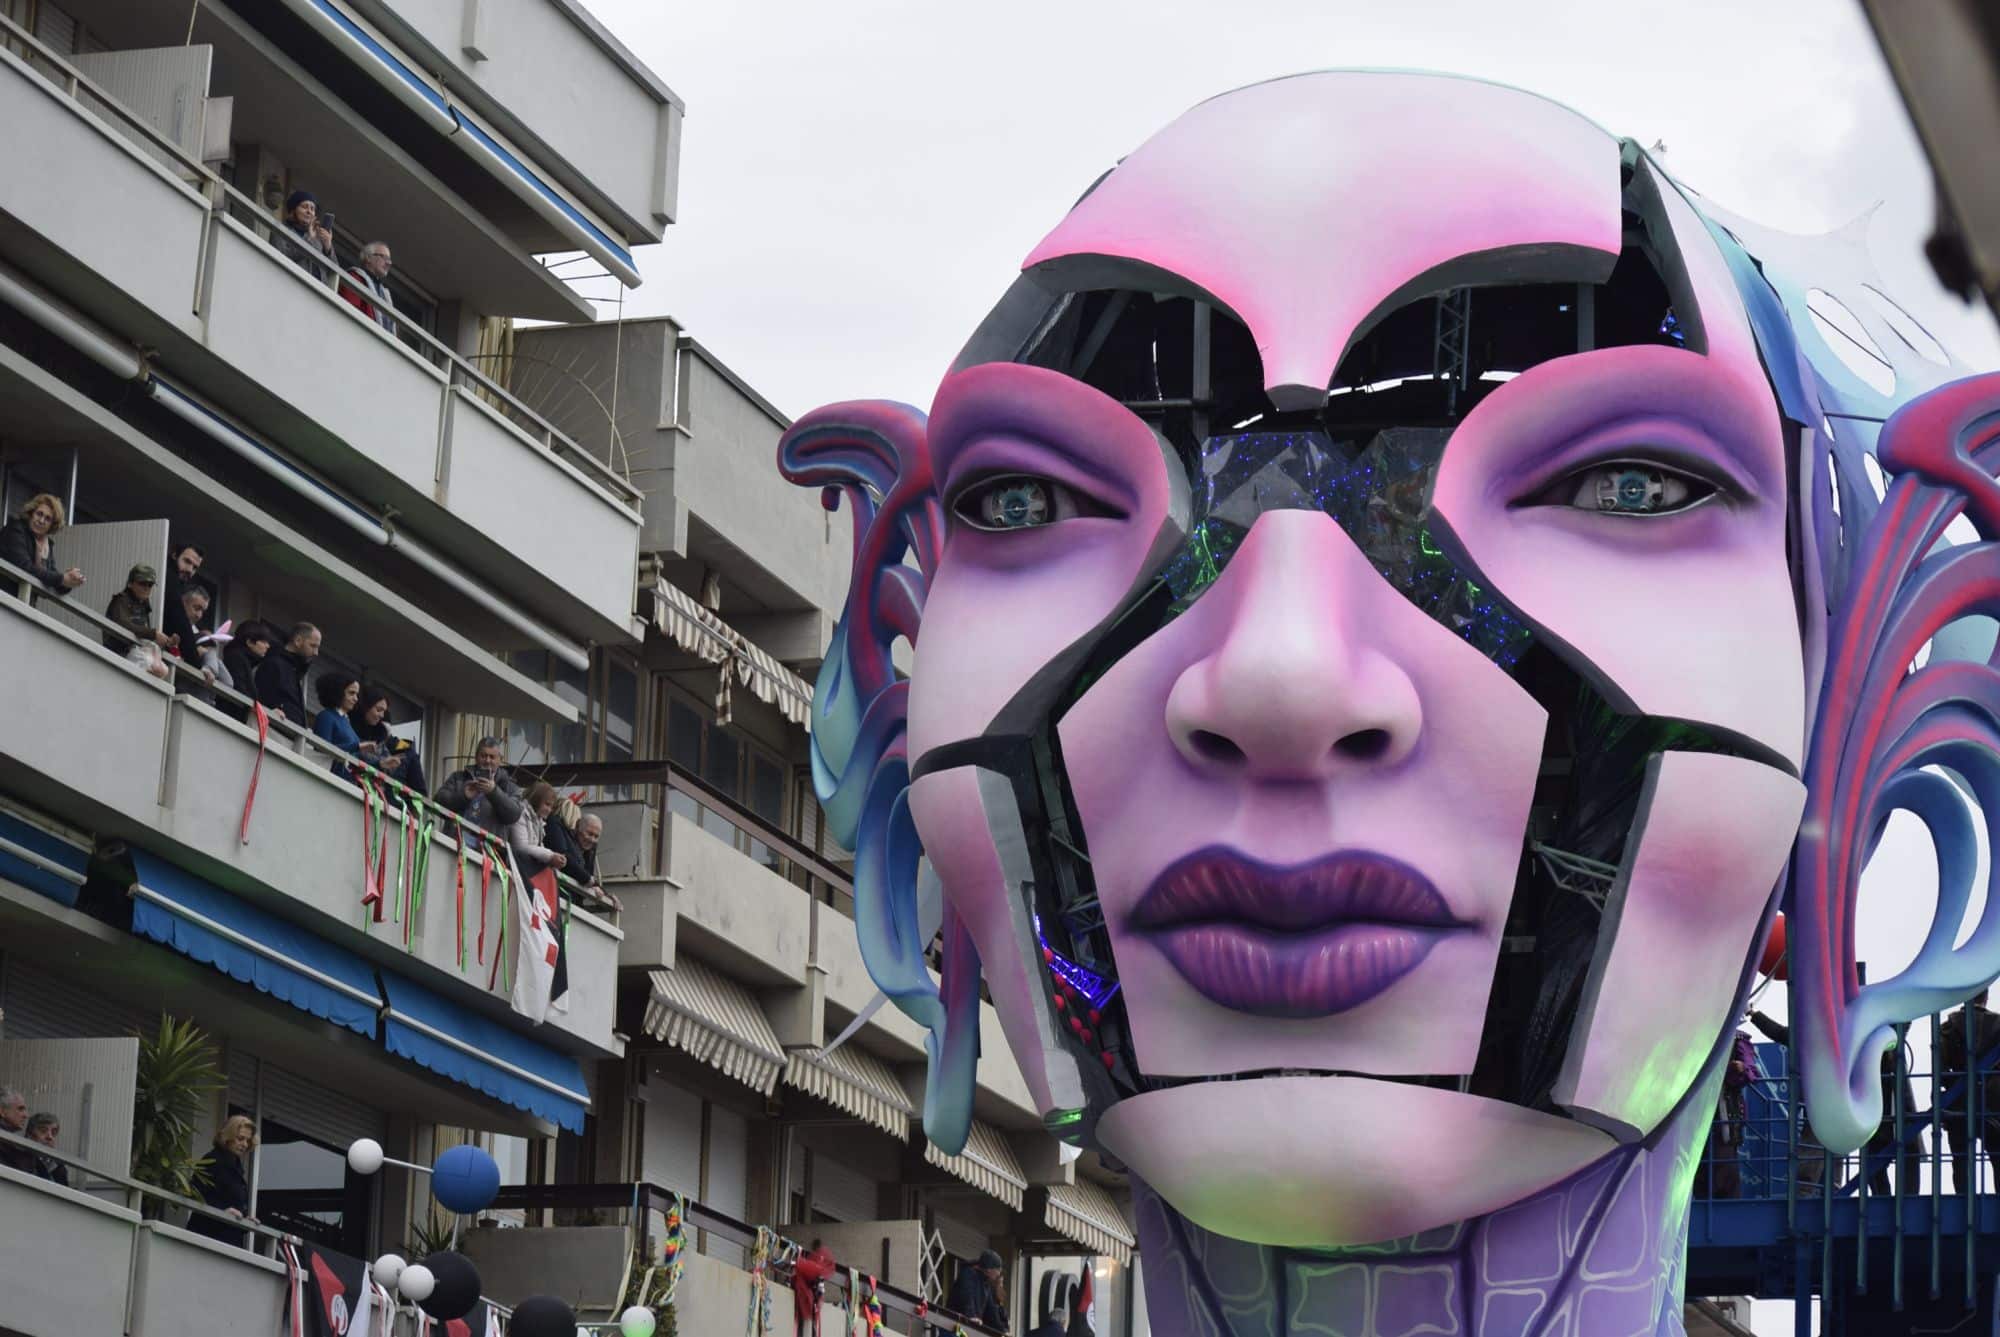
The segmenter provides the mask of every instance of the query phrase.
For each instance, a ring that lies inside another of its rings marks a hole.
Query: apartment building
[[[565,683],[645,644],[636,587],[643,494],[601,439],[575,439],[490,375],[493,333],[509,319],[589,320],[592,308],[563,276],[578,269],[636,283],[632,248],[658,242],[675,215],[681,102],[573,0],[0,0],[0,506],[9,518],[50,495],[68,520],[51,538],[54,567],[84,576],[63,598],[18,565],[0,571],[0,875],[0,1081],[59,1117],[72,1188],[0,1168],[0,1332],[42,1334],[276,1331],[287,1270],[268,1255],[278,1233],[357,1257],[407,1245],[429,1197],[407,1174],[352,1175],[342,1151],[363,1135],[418,1163],[467,1138],[493,1149],[510,1184],[555,1181],[598,1117],[598,1073],[626,1050],[617,1015],[622,932],[610,901],[566,894],[567,1006],[546,1013],[516,985],[504,859],[415,799],[356,784],[350,764],[287,718],[261,731],[242,697],[202,677],[191,655],[157,676],[130,656],[131,635],[102,616],[135,565],[155,568],[146,635],[178,592],[171,555],[197,544],[214,621],[317,624],[321,649],[300,687],[348,674],[386,689],[395,736],[413,745],[435,787],[493,718],[560,733],[604,731]],[[132,1152],[156,1131],[133,1113],[141,1044],[165,1013],[195,1023],[215,1046],[221,1087],[204,1095],[196,1146],[233,1113],[254,1121],[252,1250],[220,1245],[180,1227],[187,1213],[132,1181]],[[279,219],[295,191],[315,195],[332,254],[310,253]],[[391,249],[394,267],[370,289],[346,272],[374,242]]]
[[[892,1007],[879,1008],[853,932],[850,857],[824,835],[812,789],[806,726],[813,680],[846,594],[851,523],[777,475],[773,460],[787,417],[671,318],[523,329],[513,337],[510,385],[569,435],[612,441],[615,457],[646,495],[639,539],[641,642],[610,652],[603,743],[596,751],[568,746],[560,730],[515,730],[516,754],[541,757],[564,786],[603,786],[607,853],[633,880],[622,888],[620,1025],[629,1038],[623,1060],[601,1065],[595,1126],[597,1169],[685,1189],[708,1207],[747,1222],[771,1221],[935,1305],[945,1299],[957,1265],[991,1247],[1006,1259],[1016,1331],[1034,1327],[1055,1284],[1092,1270],[1099,1337],[1146,1332],[1124,1180],[1092,1155],[1072,1161],[1045,1131],[989,1004],[984,1006],[975,1124],[963,1154],[946,1158],[922,1138],[923,1033]],[[710,1238],[702,1267],[741,1265],[741,1240]]]

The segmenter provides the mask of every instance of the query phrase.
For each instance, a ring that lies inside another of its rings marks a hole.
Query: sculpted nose
[[[1409,675],[1369,632],[1370,617],[1382,615],[1384,595],[1402,604],[1334,520],[1315,511],[1271,511],[1259,517],[1215,585],[1202,595],[1199,609],[1221,617],[1221,631],[1202,657],[1184,668],[1167,699],[1167,726],[1179,754],[1200,771],[1262,780],[1313,781],[1397,764],[1415,747],[1423,723],[1419,695]],[[1406,605],[1389,609],[1388,616],[1420,615]]]

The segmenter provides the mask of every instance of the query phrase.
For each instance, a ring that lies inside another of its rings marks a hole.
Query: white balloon
[[[431,1270],[421,1264],[411,1264],[402,1270],[397,1285],[398,1292],[405,1298],[419,1304],[430,1296],[435,1286],[435,1278]]]
[[[385,1158],[384,1150],[380,1143],[371,1138],[360,1138],[351,1144],[347,1152],[348,1165],[359,1175],[372,1175],[381,1169]]]
[[[623,1312],[620,1317],[620,1332],[623,1337],[652,1337],[656,1330],[657,1320],[652,1310],[642,1305],[633,1305]]]
[[[385,1253],[372,1264],[371,1273],[375,1282],[386,1288],[394,1288],[407,1266],[406,1259],[394,1253]]]

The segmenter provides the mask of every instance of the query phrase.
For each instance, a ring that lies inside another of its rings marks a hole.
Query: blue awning
[[[10,814],[0,813],[0,877],[41,894],[73,908],[83,884],[91,850],[74,844]]]
[[[406,980],[385,974],[383,978],[389,1009],[384,1016],[384,1043],[388,1049],[433,1071],[572,1132],[581,1132],[590,1102],[580,1062]]]
[[[307,1012],[373,1039],[382,1002],[374,968],[359,956],[252,905],[144,851],[132,851],[138,879],[132,890],[134,931]]]

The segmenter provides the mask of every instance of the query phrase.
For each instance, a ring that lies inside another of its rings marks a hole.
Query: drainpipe
[[[146,392],[152,400],[357,533],[382,546],[396,550],[471,601],[577,670],[589,670],[589,653],[565,637],[499,599],[447,561],[406,536],[400,535],[367,511],[323,486],[181,389],[154,375],[148,379],[146,361],[132,348],[113,340],[73,309],[46,294],[9,267],[0,264],[0,298],[120,378],[131,380],[146,378]]]

